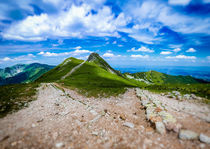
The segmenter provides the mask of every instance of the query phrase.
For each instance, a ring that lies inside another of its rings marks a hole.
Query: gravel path
[[[80,64],[76,66],[69,72],[64,76],[60,79],[64,79],[69,76],[79,68],[87,61],[85,61]]]
[[[31,102],[30,106],[15,113],[11,114],[0,120],[0,149],[9,148],[34,148],[38,149],[59,148],[73,149],[86,148],[94,149],[103,148],[114,148],[118,149],[129,148],[139,149],[157,148],[155,149],[166,148],[174,149],[177,148],[181,149],[188,148],[209,148],[209,146],[198,141],[183,141],[179,140],[176,134],[170,132],[163,135],[160,134],[155,131],[154,126],[150,126],[150,123],[146,120],[145,111],[141,105],[141,101],[137,97],[134,89],[130,89],[124,94],[117,97],[94,99],[96,98],[87,98],[74,91],[63,88],[64,90],[59,89],[60,87],[56,84],[42,84],[38,92],[38,100]],[[209,128],[209,124],[204,126]]]

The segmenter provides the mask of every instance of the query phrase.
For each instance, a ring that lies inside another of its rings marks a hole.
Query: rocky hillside
[[[54,67],[54,66],[47,65],[45,64],[34,63],[30,64],[19,64],[9,67],[4,68],[6,69],[0,69],[0,85],[13,84],[22,83],[26,83],[31,82],[35,80],[40,77],[40,76]]]

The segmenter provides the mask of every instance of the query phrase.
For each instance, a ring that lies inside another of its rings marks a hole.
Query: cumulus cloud
[[[186,52],[190,52],[193,53],[197,51],[193,48],[189,48]]]
[[[26,54],[28,55],[23,55],[16,57],[11,58],[9,57],[5,57],[1,59],[0,58],[0,62],[11,62],[22,61],[31,60],[35,57],[37,57],[35,55],[31,54]]]
[[[131,55],[131,58],[149,58],[149,55]]]
[[[64,56],[69,55],[75,55],[73,56],[84,54],[91,53],[91,51],[87,50],[82,50],[76,49],[75,51],[69,52],[53,53],[55,52],[44,52],[42,51],[37,54],[38,55],[40,55],[48,57]]]
[[[195,60],[197,58],[194,56],[190,56],[182,55],[179,55],[175,56],[168,56],[165,58],[170,59],[186,59]]]
[[[29,16],[22,21],[13,24],[2,33],[3,37],[7,39],[26,40],[30,40],[34,41],[45,40],[48,38],[55,38],[60,37],[67,38],[75,37],[79,38],[87,36],[112,36],[119,37],[119,34],[117,32],[118,28],[127,24],[130,18],[125,18],[124,14],[120,13],[117,17],[113,14],[111,8],[107,6],[99,7],[96,14],[91,13],[93,6],[86,3],[81,4],[83,5],[78,5],[72,4],[69,9],[64,11],[60,11],[57,15],[52,15],[45,13],[38,15]]]
[[[173,53],[170,51],[163,51],[159,54],[164,55],[168,55]]]
[[[121,57],[121,55],[114,55],[114,54],[110,52],[107,52],[103,54],[103,57],[112,58]]]
[[[181,51],[181,49],[179,48],[177,48],[172,51],[177,52]]]
[[[152,50],[143,46],[141,47],[137,49],[136,50],[134,46],[131,50],[127,50],[127,52],[144,52],[153,53],[155,51],[153,50]]]

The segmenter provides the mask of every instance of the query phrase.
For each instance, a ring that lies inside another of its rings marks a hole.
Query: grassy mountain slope
[[[203,80],[197,79],[190,76],[175,76],[169,75],[162,73],[154,71],[150,71],[146,72],[142,72],[130,74],[129,73],[125,74],[133,77],[135,78],[133,79],[141,79],[153,84],[186,84],[203,83],[207,83]]]
[[[137,85],[124,78],[120,76],[120,74],[116,71],[106,62],[97,54],[96,53],[92,53],[89,57],[87,61],[79,68],[74,71],[71,75],[66,77],[65,79],[60,79],[64,76],[69,72],[75,67],[85,61],[73,58],[69,58],[67,59],[62,63],[53,69],[43,75],[38,79],[37,78],[37,82],[56,82],[61,83],[67,87],[77,89],[88,96],[95,96],[104,95],[106,94],[107,96],[112,95],[116,95],[125,91],[125,87],[132,87]]]
[[[43,64],[35,63],[31,63],[33,64],[21,64],[15,65],[11,67],[8,67],[2,70],[1,71],[0,77],[1,77],[0,81],[0,85],[13,84],[22,83],[26,83],[31,82],[35,80],[40,77],[40,76],[54,67],[55,66],[51,66]]]
[[[38,82],[53,82],[60,81],[63,76],[64,76],[72,69],[76,66],[82,63],[85,60],[81,60],[71,57],[65,60],[65,61],[54,68],[41,76],[41,77],[36,80]]]

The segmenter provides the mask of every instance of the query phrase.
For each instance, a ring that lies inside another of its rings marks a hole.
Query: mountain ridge
[[[28,83],[33,81],[40,77],[40,76],[54,67],[46,64],[34,63],[30,63],[32,64],[17,64],[13,66],[9,67],[4,68],[6,69],[1,69],[0,72],[0,85],[14,84],[21,83]]]

